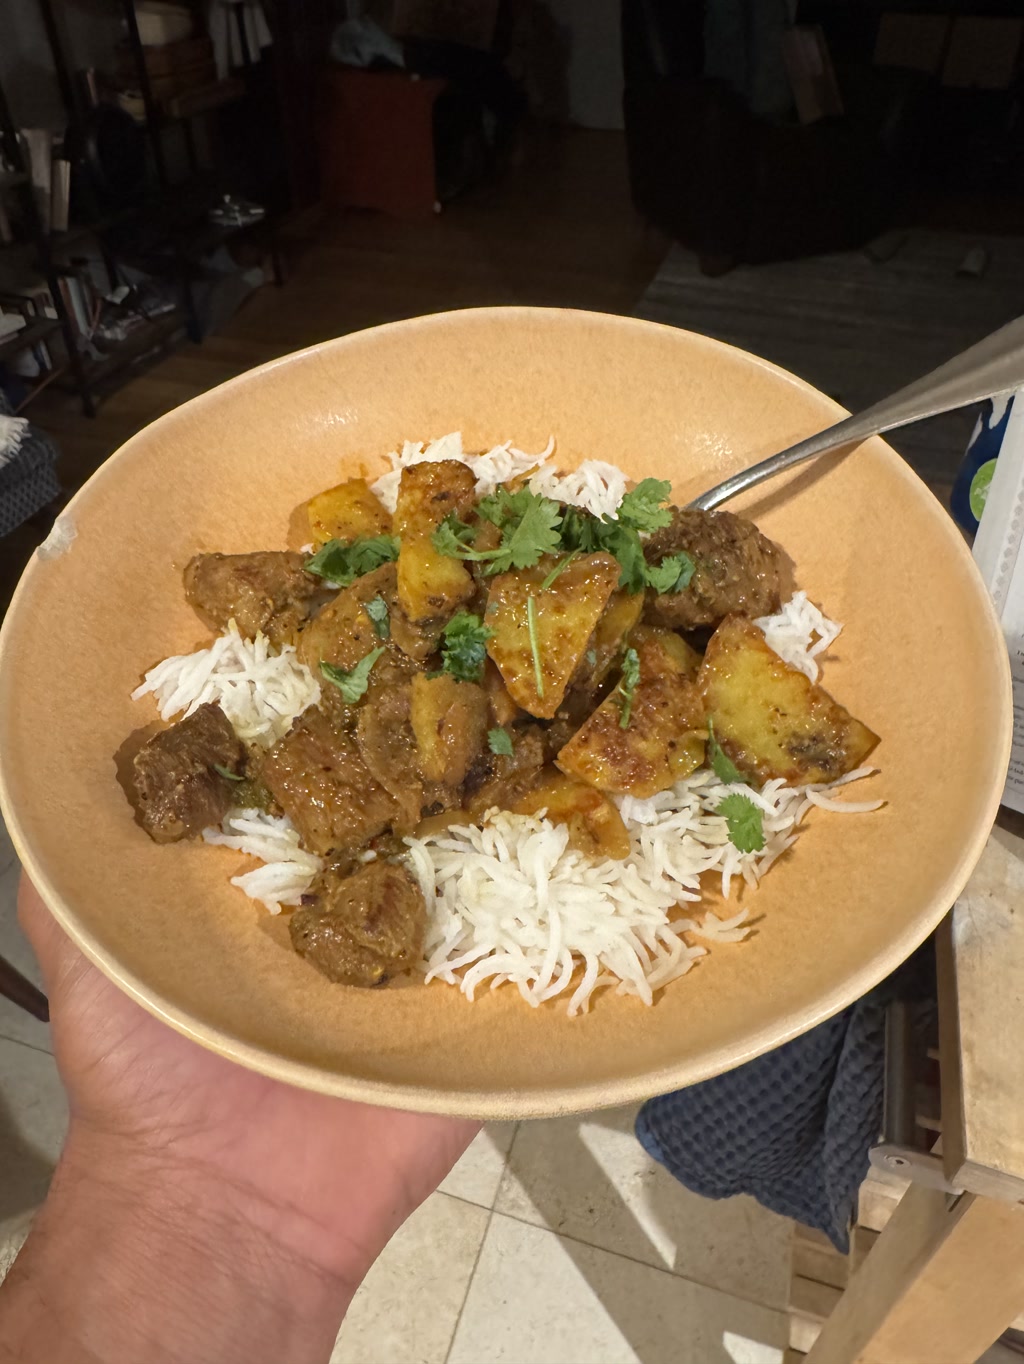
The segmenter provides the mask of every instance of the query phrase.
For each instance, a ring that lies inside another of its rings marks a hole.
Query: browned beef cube
[[[401,812],[398,803],[372,776],[354,740],[334,727],[319,709],[311,709],[298,718],[287,735],[265,754],[259,765],[259,777],[298,830],[303,846],[318,855],[357,849],[392,825]]]
[[[347,878],[328,868],[311,890],[316,903],[293,912],[289,926],[293,948],[330,979],[338,983],[367,987],[384,984],[388,979],[411,968],[422,956],[427,909],[420,889],[406,869],[394,863],[375,860]]]
[[[206,703],[188,717],[153,737],[134,758],[134,803],[146,832],[159,844],[197,835],[205,828],[218,824],[234,801],[233,783],[216,768],[241,775],[244,769],[246,752],[218,704]]]
[[[305,556],[297,552],[264,551],[245,554],[198,554],[190,561],[184,572],[185,597],[210,628],[222,629],[233,617],[243,637],[252,638],[261,630],[274,645],[292,641],[325,588],[322,581],[304,571]]]

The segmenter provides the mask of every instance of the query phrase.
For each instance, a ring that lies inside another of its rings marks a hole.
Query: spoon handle
[[[869,408],[735,474],[687,504],[692,509],[711,510],[732,497],[822,453],[865,441],[868,437],[1016,389],[1024,385],[1024,316],[1011,322],[921,378]]]

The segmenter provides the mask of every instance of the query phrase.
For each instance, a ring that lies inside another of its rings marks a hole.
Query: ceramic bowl
[[[881,771],[856,791],[886,800],[879,813],[842,817],[814,811],[795,849],[776,865],[749,903],[757,930],[744,944],[719,947],[648,1007],[605,991],[585,1017],[567,1018],[563,999],[532,1010],[511,986],[483,993],[473,1005],[443,983],[370,991],[334,986],[290,950],[284,917],[274,919],[228,883],[245,859],[195,842],[157,847],[137,826],[116,775],[115,757],[129,735],[156,719],[152,698],[129,700],[143,672],[161,657],[201,646],[209,637],[182,597],[181,568],[197,549],[236,552],[301,544],[294,509],[315,492],[355,472],[378,473],[399,443],[461,429],[468,449],[508,440],[539,450],[553,433],[564,468],[588,456],[672,481],[676,502],[839,418],[841,409],[803,382],[755,357],[692,333],[625,318],[512,307],[434,315],[346,336],[266,365],[188,402],[132,437],[81,490],[24,576],[0,635],[0,798],[16,849],[59,921],[94,962],[144,1006],[205,1046],[287,1082],[372,1103],[497,1118],[566,1113],[648,1097],[710,1077],[783,1043],[843,1008],[894,969],[933,929],[964,885],[994,818],[1009,754],[1011,708],[1007,653],[983,584],[956,527],[911,469],[880,438],[767,485],[737,504],[793,556],[799,584],[845,627],[826,668],[825,685],[882,737],[873,759]]]

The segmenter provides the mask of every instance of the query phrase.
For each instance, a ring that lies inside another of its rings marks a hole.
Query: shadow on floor
[[[0,1193],[0,1224],[37,1208],[45,1197],[53,1174],[54,1163],[25,1141],[4,1098],[0,1095]]]

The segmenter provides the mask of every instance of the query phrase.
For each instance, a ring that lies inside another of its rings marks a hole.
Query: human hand
[[[70,1131],[54,1191],[84,1183],[102,1186],[106,1203],[117,1188],[121,1203],[145,1207],[172,1239],[179,1232],[193,1245],[200,1236],[205,1257],[237,1253],[236,1236],[250,1240],[248,1259],[272,1263],[275,1278],[283,1282],[289,1267],[301,1278],[334,1286],[338,1320],[354,1288],[394,1230],[439,1183],[478,1129],[472,1122],[374,1108],[289,1087],[232,1064],[173,1031],[124,995],[81,955],[46,910],[33,886],[24,878],[19,899],[20,919],[40,962],[49,998],[54,1052],[70,1100]]]

